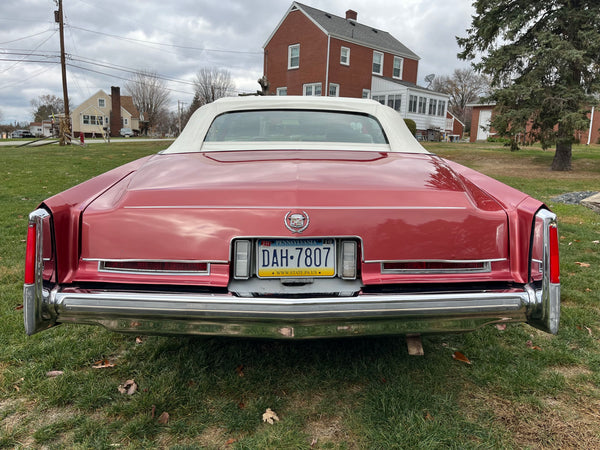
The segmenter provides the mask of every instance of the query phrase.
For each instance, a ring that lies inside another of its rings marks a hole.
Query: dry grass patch
[[[573,402],[580,399],[573,399],[570,395],[544,399],[541,406],[536,406],[500,397],[489,392],[472,390],[460,400],[463,406],[462,410],[467,412],[470,420],[478,420],[477,414],[487,411],[494,417],[494,423],[505,429],[512,436],[512,442],[506,444],[516,448],[549,449],[582,448],[600,448],[600,416],[597,405],[593,405],[588,402]]]

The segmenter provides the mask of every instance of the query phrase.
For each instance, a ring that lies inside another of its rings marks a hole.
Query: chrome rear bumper
[[[267,338],[310,338],[396,334],[469,331],[490,323],[507,322],[527,322],[546,331],[556,332],[549,321],[549,315],[555,319],[557,305],[550,304],[550,298],[560,298],[556,291],[551,295],[542,295],[542,290],[535,290],[528,286],[523,288],[492,291],[435,293],[431,294],[363,294],[353,297],[308,298],[302,299],[250,297],[237,297],[227,294],[187,294],[154,292],[144,293],[136,292],[68,289],[58,290],[36,289],[36,285],[25,285],[25,325],[27,333],[31,334],[59,323],[97,324],[114,331],[147,334],[224,335]]]

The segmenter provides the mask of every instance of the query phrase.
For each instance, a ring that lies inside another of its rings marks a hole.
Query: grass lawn
[[[141,142],[80,147],[0,148],[0,448],[237,448],[241,449],[468,448],[600,448],[600,216],[582,206],[557,204],[550,199],[563,192],[600,190],[600,146],[574,148],[572,173],[553,173],[549,169],[554,152],[532,147],[512,153],[498,144],[426,144],[431,151],[483,172],[546,202],[559,216],[563,308],[559,335],[550,336],[523,324],[510,325],[504,330],[489,326],[472,333],[424,336],[425,357],[409,357],[403,337],[362,338],[293,342],[195,337],[158,337],[121,335],[87,325],[64,325],[30,337],[25,336],[22,321],[22,286],[27,216],[43,199],[118,165],[165,148],[164,142]],[[280,420],[272,425],[261,421],[267,407],[276,412]],[[134,379],[138,390],[132,395],[122,394],[117,388]],[[470,365],[451,358],[458,350],[470,360]],[[50,371],[62,371],[59,376],[49,376]],[[96,368],[100,360],[110,367]]]

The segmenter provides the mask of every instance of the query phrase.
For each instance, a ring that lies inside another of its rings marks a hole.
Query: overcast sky
[[[123,87],[133,70],[149,70],[169,79],[170,108],[175,111],[179,100],[189,105],[193,96],[192,79],[201,67],[222,67],[230,72],[238,92],[255,92],[259,87],[256,80],[262,75],[263,65],[262,46],[293,2],[282,0],[129,0],[63,0],[65,20],[65,44],[68,57],[68,86],[71,105],[76,106],[101,89],[108,93],[113,85]],[[54,0],[1,0],[0,5],[0,123],[28,122],[33,119],[31,101],[44,93],[62,97],[58,25],[54,21],[54,11],[57,7]],[[465,36],[473,11],[470,0],[306,0],[301,3],[344,17],[347,9],[358,11],[358,22],[387,31],[419,56],[419,84],[423,84],[427,74],[450,75],[455,68],[467,67],[469,63],[456,59],[458,47],[454,36]]]

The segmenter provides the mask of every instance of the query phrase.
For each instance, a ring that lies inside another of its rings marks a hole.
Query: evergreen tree
[[[595,96],[600,91],[600,2],[596,0],[474,0],[476,11],[466,37],[456,39],[463,50],[458,56],[463,59],[482,58],[472,66],[490,76],[493,90],[488,100],[496,101],[497,106],[491,126],[500,134],[513,137],[526,131],[529,122],[532,137],[541,141],[543,146],[555,145],[556,150],[552,166],[552,170],[570,170],[574,131],[586,129],[590,125],[585,113],[597,102]]]

